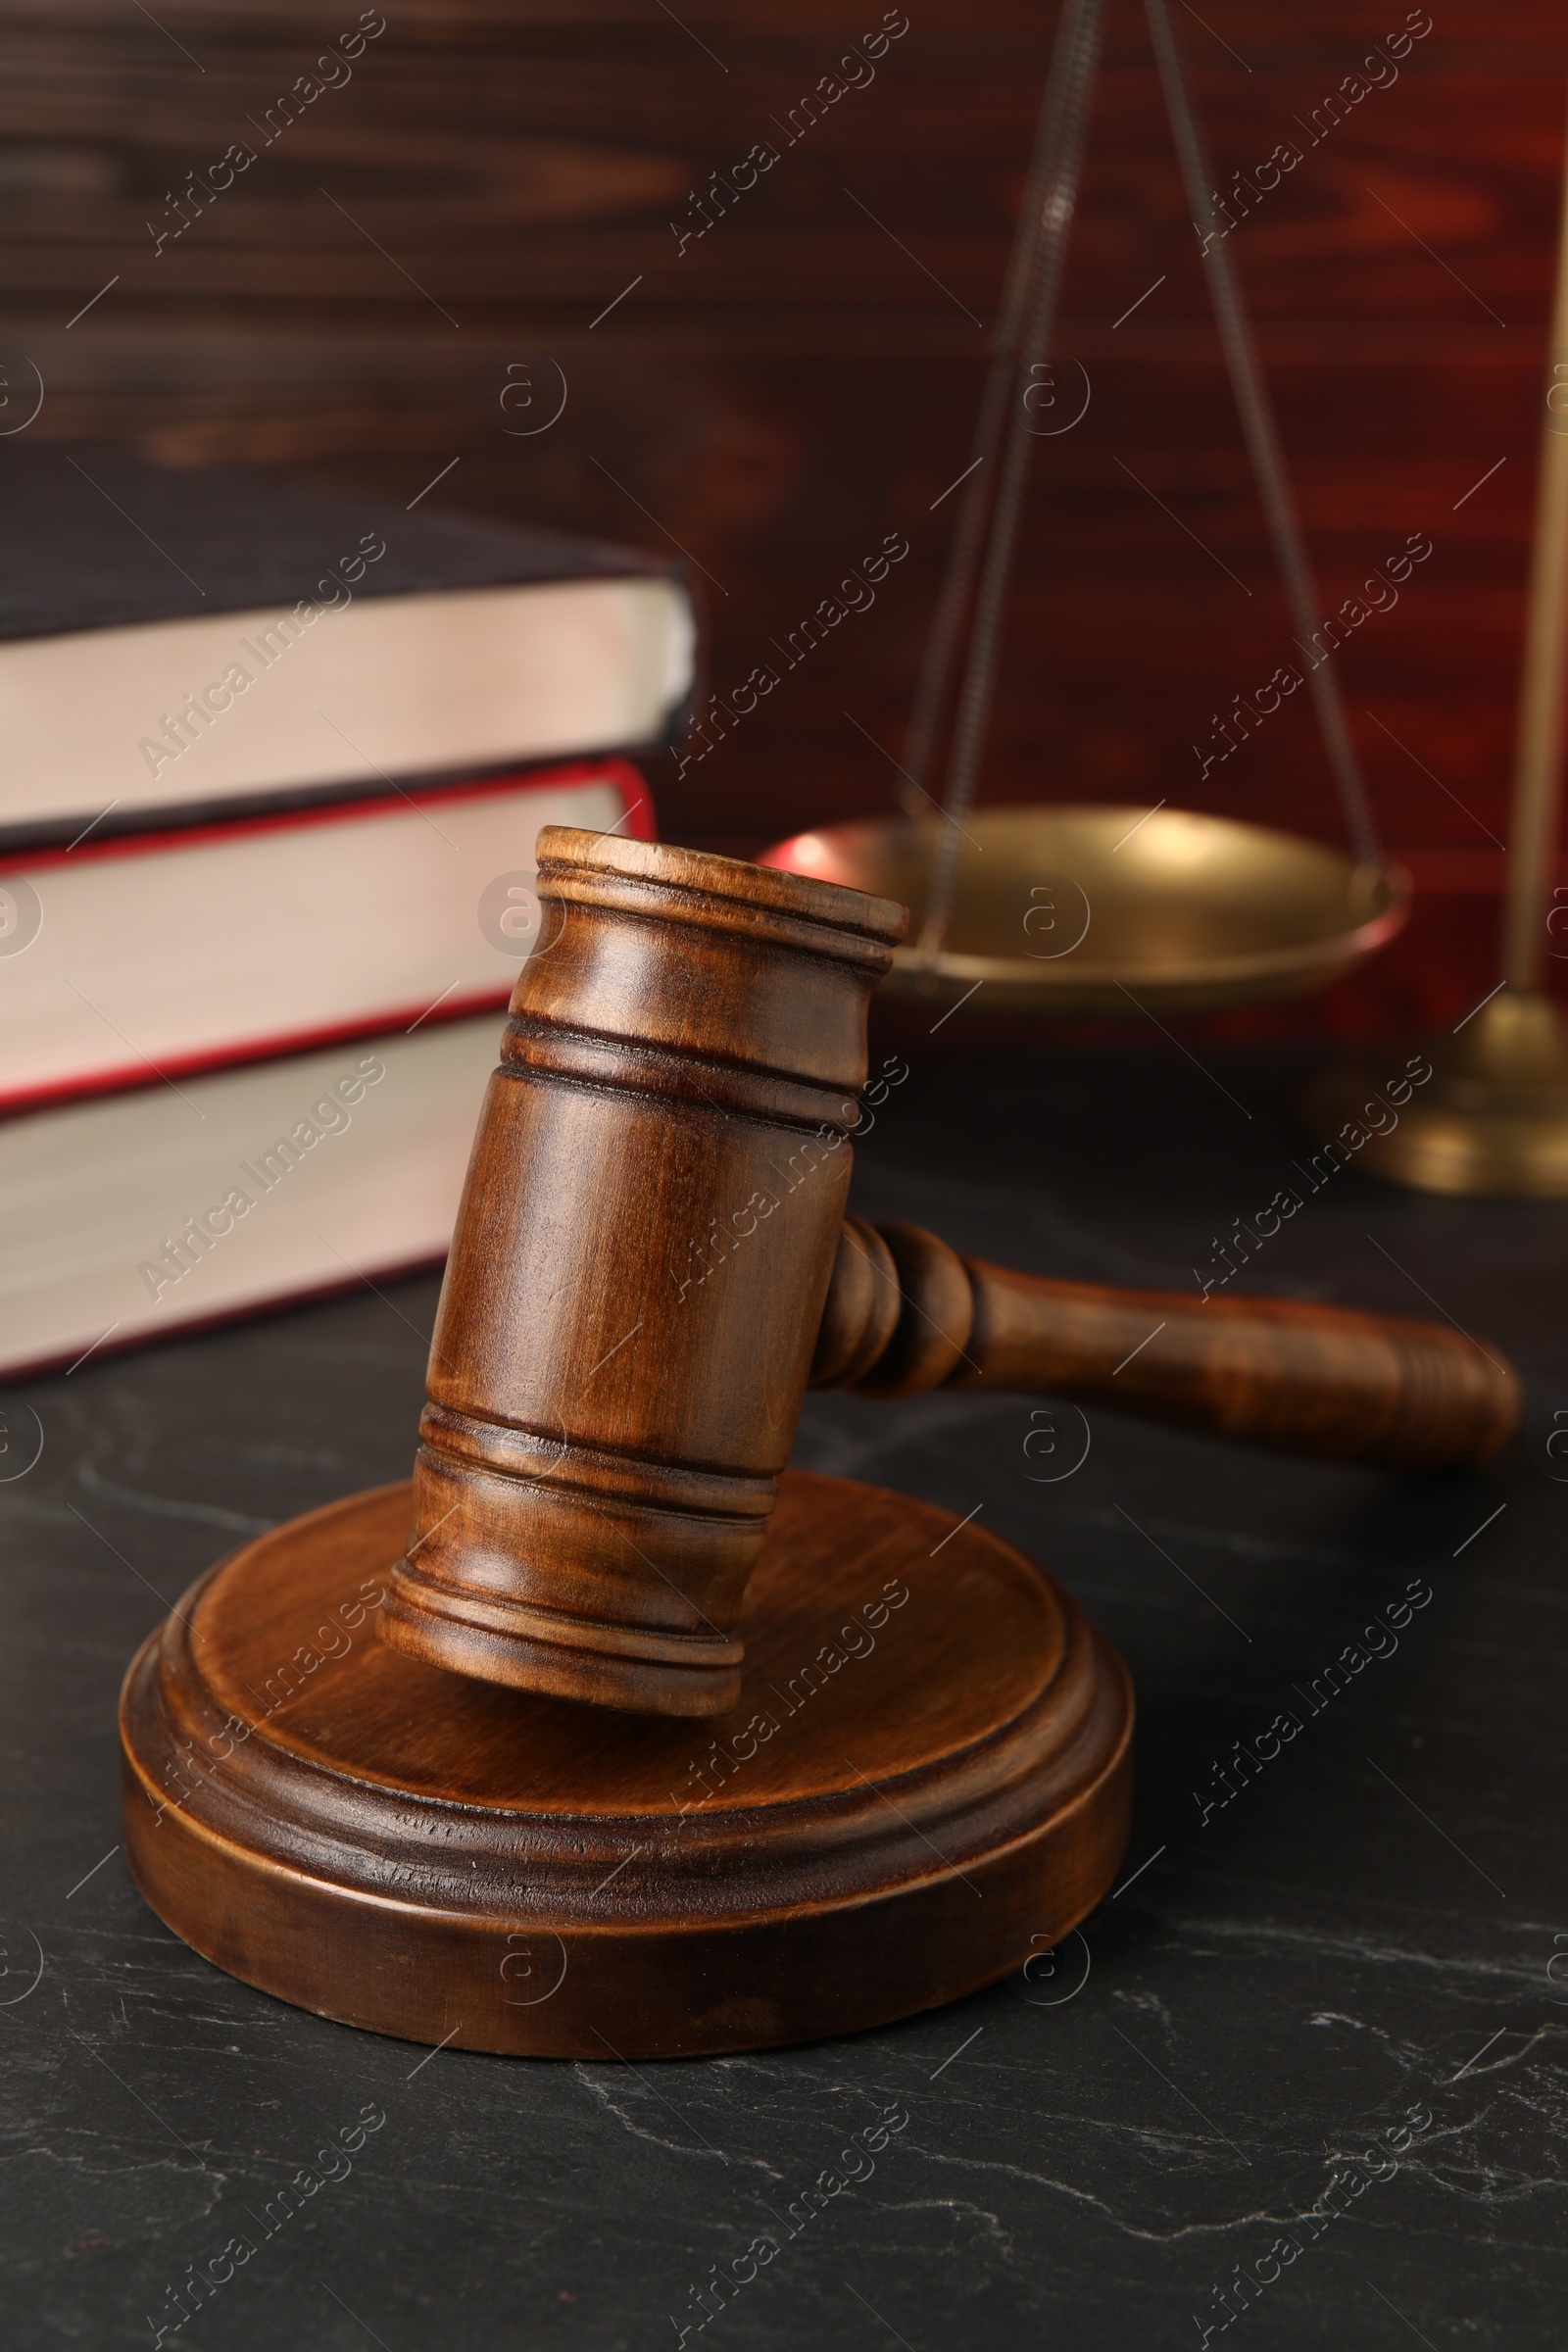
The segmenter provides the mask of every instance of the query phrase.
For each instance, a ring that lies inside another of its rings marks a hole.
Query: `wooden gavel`
[[[845,1220],[869,996],[907,919],[894,902],[725,858],[552,826],[538,837],[538,894],[550,920],[520,975],[477,1132],[431,1348],[410,1541],[377,1622],[383,1640],[467,1676],[642,1712],[710,1716],[735,1704],[743,1647],[734,1629],[808,1384],[893,1398],[943,1386],[1064,1393],[1270,1446],[1412,1470],[1473,1465],[1493,1456],[1518,1420],[1517,1380],[1480,1345],[1437,1325],[1276,1299],[1214,1300],[1041,1279],[960,1256],[920,1228]]]

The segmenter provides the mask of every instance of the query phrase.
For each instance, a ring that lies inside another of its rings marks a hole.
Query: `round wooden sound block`
[[[198,1951],[252,1985],[338,2021],[419,2041],[566,2058],[690,2055],[752,2048],[865,2028],[948,2001],[1004,1976],[1075,1925],[1105,1892],[1124,1848],[1130,1796],[1132,1691],[1122,1661],[1054,1581],[1005,1544],[932,1507],[852,1482],[790,1472],[746,1598],[743,1695],[733,1713],[702,1722],[626,1714],[467,1680],[406,1655],[376,1638],[377,1609],[409,1530],[408,1486],[357,1495],[270,1531],[209,1572],[135,1658],[122,1695],[125,1849],[138,1885],[158,1915]]]

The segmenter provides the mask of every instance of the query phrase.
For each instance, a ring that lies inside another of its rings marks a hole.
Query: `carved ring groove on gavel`
[[[735,1704],[743,1647],[734,1629],[808,1384],[894,1398],[941,1386],[1072,1394],[1264,1445],[1414,1470],[1475,1464],[1496,1452],[1517,1421],[1517,1382],[1481,1345],[1438,1326],[1275,1299],[1211,1300],[1047,1280],[963,1258],[920,1228],[845,1220],[869,996],[906,925],[903,907],[830,884],[676,849],[548,827],[537,845],[542,939],[521,972],[477,1133],[432,1344],[410,1540],[377,1621],[383,1639],[424,1659],[478,1678],[640,1711],[709,1716]],[[726,1253],[697,1254],[717,1225]]]

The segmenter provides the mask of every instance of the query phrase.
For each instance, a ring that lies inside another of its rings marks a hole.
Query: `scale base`
[[[1544,996],[1504,990],[1450,1038],[1431,1050],[1434,1077],[1400,1109],[1396,1128],[1369,1138],[1356,1153],[1356,1167],[1387,1182],[1458,1197],[1568,1198],[1568,1035],[1554,1004]],[[1308,1090],[1302,1108],[1313,1135],[1335,1134],[1346,1119],[1356,1119],[1374,1090],[1370,1072],[1342,1069]]]
[[[1055,1582],[1002,1541],[906,1497],[838,1479],[787,1472],[740,1630],[747,1649],[739,1707],[702,1722],[625,1714],[471,1681],[410,1657],[375,1637],[381,1598],[411,1523],[408,1486],[362,1494],[270,1531],[209,1572],[137,1654],[121,1698],[125,1852],[153,1910],[198,1951],[249,1984],[339,2022],[425,2043],[571,2058],[639,2058],[744,2050],[867,2028],[952,2000],[1010,1973],[1067,1932],[1105,1893],[1124,1849],[1130,1806],[1132,1691],[1123,1662]]]

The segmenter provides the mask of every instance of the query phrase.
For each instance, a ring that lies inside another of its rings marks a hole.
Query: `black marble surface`
[[[1096,1414],[1081,1465],[1082,1428],[1028,1399],[808,1400],[796,1459],[969,1510],[1060,1572],[1125,1652],[1142,1700],[1138,1815],[1121,1887],[1038,1980],[847,2040],[728,2059],[621,2067],[430,2053],[315,2020],[234,1983],[185,1949],[143,1907],[118,1854],[115,1697],[125,1661],[165,1606],[218,1553],[282,1517],[406,1471],[436,1284],[420,1279],[99,1365],[5,1399],[13,1469],[41,1420],[42,1457],[0,1489],[4,1532],[5,1957],[0,1986],[7,2347],[152,2345],[175,2288],[368,2106],[386,2118],[352,2160],[167,2342],[197,2352],[666,2347],[679,2341],[942,2352],[1041,2343],[1086,2352],[1224,2342],[1273,2352],[1315,2346],[1558,2348],[1568,2339],[1568,1891],[1564,1862],[1568,1467],[1545,1450],[1557,1410],[1568,1420],[1568,1207],[1434,1202],[1345,1173],[1289,1223],[1237,1284],[1450,1317],[1508,1348],[1530,1381],[1529,1428],[1494,1472],[1422,1483],[1262,1456]],[[1188,1288],[1212,1240],[1291,1182],[1290,1054],[986,1047],[949,1031],[906,1048],[910,1070],[858,1153],[857,1206],[930,1222],[961,1247],[1051,1273]],[[694,2293],[893,2104],[907,2127],[699,2333]],[[1315,1715],[1298,1695],[1414,1580],[1433,1596]],[[1205,1821],[1213,1765],[1294,1706],[1302,1731]],[[1216,2294],[1243,2265],[1254,2282],[1228,2329]]]

